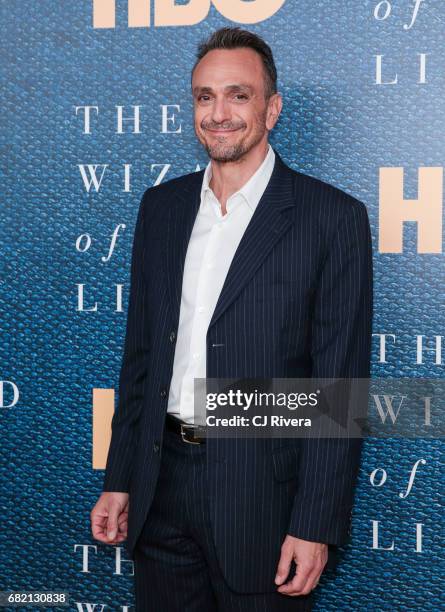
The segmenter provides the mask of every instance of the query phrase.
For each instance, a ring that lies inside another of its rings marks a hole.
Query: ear
[[[282,107],[282,95],[278,92],[271,96],[268,102],[266,121],[266,126],[269,131],[272,130],[278,120]]]

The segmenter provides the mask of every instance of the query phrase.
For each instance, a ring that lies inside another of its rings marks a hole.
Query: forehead
[[[261,58],[258,53],[249,48],[240,48],[238,49],[218,49],[208,52],[197,65],[193,73],[192,82],[193,89],[200,87],[223,88],[228,85],[239,83],[250,85],[253,89],[257,89],[263,86],[263,66]]]

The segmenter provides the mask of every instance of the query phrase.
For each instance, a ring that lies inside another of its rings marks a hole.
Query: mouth
[[[206,131],[208,131],[214,134],[219,135],[223,134],[232,133],[237,131],[241,128],[229,129],[212,129],[206,128]]]

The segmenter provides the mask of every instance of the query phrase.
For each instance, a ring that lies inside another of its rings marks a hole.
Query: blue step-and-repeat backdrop
[[[373,236],[375,287],[372,376],[440,378],[444,377],[445,281],[443,228],[443,182],[445,102],[445,6],[442,0],[329,0],[78,0],[3,0],[0,5],[2,62],[1,163],[1,353],[0,392],[2,513],[0,590],[65,590],[71,595],[69,609],[81,611],[133,610],[133,565],[123,546],[104,546],[91,537],[89,514],[101,491],[110,417],[114,408],[125,329],[132,236],[141,194],[147,187],[204,167],[209,159],[194,135],[189,77],[198,43],[222,25],[242,25],[262,35],[274,50],[285,107],[270,140],[289,166],[344,189],[367,205]],[[336,575],[324,576],[317,588],[317,611],[444,610],[441,581],[444,571],[441,440],[437,438],[368,438],[365,444],[353,515],[353,539],[342,551]]]

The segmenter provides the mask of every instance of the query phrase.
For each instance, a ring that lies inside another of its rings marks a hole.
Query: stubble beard
[[[254,147],[260,142],[263,137],[266,130],[266,116],[267,112],[265,111],[258,119],[256,123],[256,128],[250,139],[247,141],[243,139],[232,145],[225,144],[224,142],[218,142],[214,144],[210,144],[206,139],[204,142],[204,146],[210,159],[222,163],[235,162],[241,159]]]

